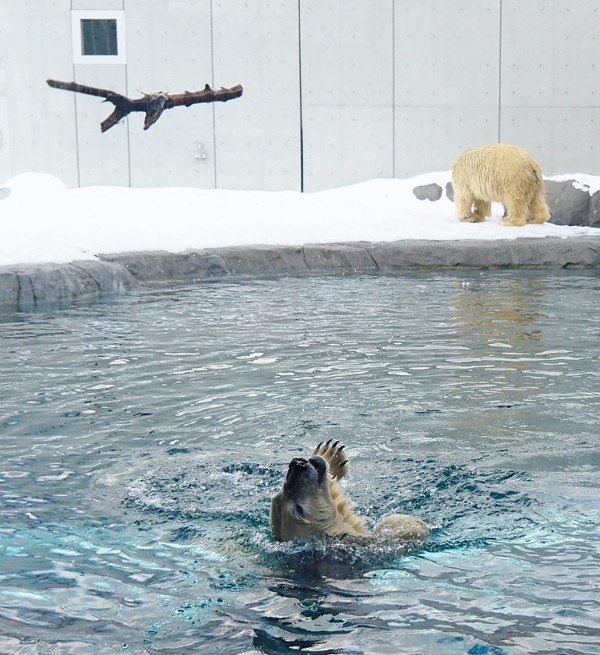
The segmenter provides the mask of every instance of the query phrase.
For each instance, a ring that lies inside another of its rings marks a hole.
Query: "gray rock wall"
[[[94,300],[120,294],[140,283],[155,281],[181,280],[190,282],[237,275],[274,275],[382,273],[388,274],[413,268],[438,268],[461,267],[491,268],[506,267],[600,267],[600,236],[564,238],[552,237],[505,240],[425,241],[400,241],[388,243],[309,244],[299,247],[272,247],[268,246],[234,247],[176,253],[155,252],[100,255],[100,261],[84,261],[61,265],[52,264],[6,267],[0,269],[0,312],[31,311],[63,307],[75,302]]]
[[[117,263],[91,260],[67,264],[51,264],[25,265],[0,268],[0,311],[27,311],[51,309],[57,307],[63,307],[79,300],[92,300],[107,296],[120,294],[138,284],[127,268]]]
[[[551,214],[550,222],[560,225],[572,225],[600,227],[600,191],[591,195],[587,190],[575,187],[572,181],[557,182],[553,181],[545,181],[546,198]]]
[[[600,190],[591,195],[587,189],[574,186],[575,180],[559,181],[545,180],[545,194],[551,215],[550,222],[559,225],[581,226],[600,227]],[[413,189],[414,195],[420,200],[427,200],[435,202],[441,198],[444,191],[440,185],[436,183],[418,186]],[[448,182],[445,188],[446,197],[453,202],[454,198],[452,183]]]

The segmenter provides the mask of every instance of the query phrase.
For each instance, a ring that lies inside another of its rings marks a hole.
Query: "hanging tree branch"
[[[161,92],[150,94],[144,94],[142,98],[130,99],[114,91],[84,85],[73,82],[64,82],[50,79],[46,82],[51,87],[94,96],[101,97],[115,106],[114,110],[101,124],[101,131],[105,132],[121,120],[131,112],[145,112],[144,130],[146,130],[159,119],[164,110],[183,105],[187,107],[193,104],[213,102],[221,102],[240,97],[243,92],[243,88],[240,84],[230,87],[222,87],[214,90],[207,84],[201,91],[172,94]]]

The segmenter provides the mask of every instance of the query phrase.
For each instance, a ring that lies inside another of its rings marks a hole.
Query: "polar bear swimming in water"
[[[271,500],[270,518],[272,535],[278,541],[287,541],[312,534],[349,535],[382,539],[425,540],[429,533],[429,527],[421,517],[402,514],[393,514],[382,519],[371,533],[362,518],[354,513],[352,504],[339,483],[348,470],[345,446],[336,441],[330,440],[317,446],[309,458],[294,458],[290,463],[282,489]]]

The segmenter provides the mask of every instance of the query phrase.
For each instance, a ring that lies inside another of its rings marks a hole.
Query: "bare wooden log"
[[[47,83],[50,87],[104,98],[104,100],[112,103],[115,107],[113,111],[101,124],[101,131],[105,132],[132,112],[145,112],[144,129],[145,131],[160,118],[164,110],[179,106],[189,106],[200,103],[221,102],[240,97],[243,92],[243,88],[240,84],[230,87],[221,87],[213,90],[207,83],[202,91],[186,92],[175,94],[169,94],[162,92],[150,94],[144,94],[141,98],[131,99],[123,95],[110,90],[93,87],[73,82],[64,82],[48,79]]]

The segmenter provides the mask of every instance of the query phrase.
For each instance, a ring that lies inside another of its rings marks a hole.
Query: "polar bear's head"
[[[328,473],[328,462],[322,457],[318,455],[307,458],[295,458],[290,462],[282,489],[271,500],[271,528],[274,538],[279,541],[286,541],[299,537],[317,533],[327,533],[337,522],[337,510],[331,496],[330,487],[331,477]]]
[[[282,489],[271,500],[271,530],[274,538],[279,541],[287,541],[299,537],[320,533],[335,535],[341,534],[368,535],[369,533],[361,517],[354,513],[352,504],[339,483],[347,471],[347,460],[344,447],[339,441],[334,442],[330,440],[317,446],[309,458],[296,457],[290,462]]]

